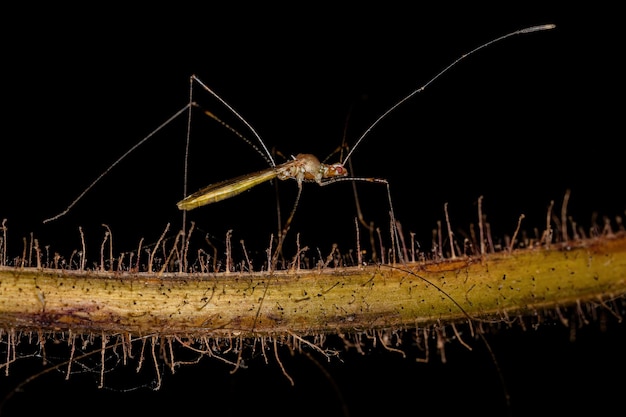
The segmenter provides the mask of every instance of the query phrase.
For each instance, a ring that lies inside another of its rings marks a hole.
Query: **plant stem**
[[[91,333],[102,334],[158,334],[162,336],[237,337],[296,334],[300,335],[341,333],[374,329],[404,328],[462,321],[500,321],[511,317],[532,315],[543,310],[569,306],[584,302],[602,303],[626,295],[626,236],[622,233],[614,237],[603,237],[543,248],[525,249],[443,261],[361,267],[279,271],[272,273],[221,273],[213,274],[113,272],[100,270],[80,271],[0,266],[0,329],[19,331]]]

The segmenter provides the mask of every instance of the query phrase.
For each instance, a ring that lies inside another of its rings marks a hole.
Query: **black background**
[[[523,212],[527,229],[542,228],[551,199],[558,209],[566,189],[572,192],[568,211],[579,224],[589,226],[593,216],[623,216],[626,203],[621,148],[624,81],[618,12],[610,8],[535,7],[522,3],[501,8],[444,6],[437,10],[376,4],[349,8],[321,5],[212,7],[150,7],[140,10],[93,6],[88,9],[49,6],[3,12],[2,119],[0,218],[7,219],[9,250],[20,254],[23,237],[35,236],[52,251],[68,254],[80,245],[79,225],[85,232],[88,248],[96,256],[107,224],[112,230],[116,252],[134,250],[142,237],[154,243],[167,223],[180,229],[182,216],[174,204],[182,197],[186,120],[182,116],[123,160],[61,219],[44,225],[41,221],[60,212],[118,157],[188,103],[190,74],[196,74],[253,125],[268,146],[287,155],[305,152],[324,158],[342,142],[345,126],[349,145],[387,108],[421,85],[462,54],[495,37],[528,26],[554,22],[556,30],[513,37],[469,57],[376,126],[352,156],[356,176],[386,178],[391,184],[395,214],[406,232],[413,232],[425,251],[430,249],[430,235],[448,202],[452,223],[464,228],[476,219],[476,200],[480,196],[495,235],[511,234]],[[290,357],[285,351],[284,364],[297,383],[292,388],[275,362],[252,361],[249,368],[231,375],[228,368],[210,358],[166,376],[162,390],[119,391],[133,384],[133,371],[113,390],[97,390],[97,376],[76,376],[66,382],[60,374],[44,376],[11,399],[5,409],[7,415],[73,407],[84,413],[104,407],[118,414],[150,413],[171,406],[179,412],[261,412],[338,415],[344,411],[331,383],[305,356]],[[600,413],[618,405],[625,365],[623,328],[610,319],[607,332],[595,320],[571,343],[568,329],[547,324],[536,330],[506,330],[489,337],[510,391],[516,416],[540,410],[566,413],[585,405]],[[474,340],[474,352],[450,345],[447,364],[420,364],[377,349],[364,356],[347,351],[342,362],[324,363],[339,389],[351,416],[377,409],[390,414],[404,411],[476,412],[486,416],[507,414],[498,374],[483,344]],[[232,228],[234,243],[243,239],[251,252],[264,250],[276,228],[275,188],[264,183],[241,196],[188,213],[201,232],[223,247],[225,232]],[[293,224],[291,239],[299,231],[301,243],[326,254],[333,242],[350,249],[354,239],[354,200],[349,182],[324,187],[307,183]],[[190,152],[188,190],[268,166],[249,146],[214,122],[195,115]],[[359,196],[367,218],[384,227],[388,208],[383,186],[361,183]],[[217,101],[196,87],[196,101],[252,137]],[[10,376],[0,379],[3,392],[40,367],[38,363],[12,366]],[[292,182],[278,184],[284,213],[290,209],[297,188]],[[285,250],[295,250],[291,240]]]

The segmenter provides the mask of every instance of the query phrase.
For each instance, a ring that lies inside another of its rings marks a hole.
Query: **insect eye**
[[[347,175],[347,169],[342,165],[338,164],[332,166],[332,169],[335,174],[335,175],[342,176]]]

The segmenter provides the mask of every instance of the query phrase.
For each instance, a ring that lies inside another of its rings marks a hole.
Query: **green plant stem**
[[[255,337],[269,335],[339,333],[385,328],[403,328],[471,320],[501,320],[507,317],[530,315],[542,310],[573,305],[582,302],[602,302],[626,295],[626,236],[622,234],[544,248],[526,249],[474,258],[463,257],[435,262],[311,270],[278,271],[274,273],[173,274],[62,270],[8,267],[0,267],[0,328],[5,330],[46,332],[69,331],[76,333],[117,334],[121,333],[218,337]]]

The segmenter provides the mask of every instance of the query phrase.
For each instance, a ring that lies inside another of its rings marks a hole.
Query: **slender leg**
[[[392,245],[393,250],[396,254],[402,264],[407,263],[403,255],[403,251],[400,245],[401,242],[393,208],[392,200],[389,182],[385,179],[373,178],[349,177],[336,177],[320,183],[320,185],[324,186],[341,181],[352,181],[353,183],[357,181],[362,182],[385,184],[386,186],[389,210],[392,240],[393,240]],[[394,259],[389,261],[395,262],[395,256]],[[369,228],[374,226],[365,226]]]
[[[369,232],[369,240],[372,253],[371,254],[371,259],[374,263],[378,261],[378,256],[376,248],[375,239],[375,233],[374,222],[367,222],[364,218],[363,212],[361,208],[360,202],[357,190],[357,182],[352,180],[352,185],[355,203],[357,214],[357,218],[360,224],[364,226]],[[354,172],[351,160],[348,160],[348,172]]]
[[[276,249],[272,257],[272,261],[271,270],[275,270],[278,258],[282,252],[282,247],[286,236],[289,230],[295,214],[302,192],[302,183],[298,182],[298,191],[293,207],[287,220],[281,230],[279,235]]]

